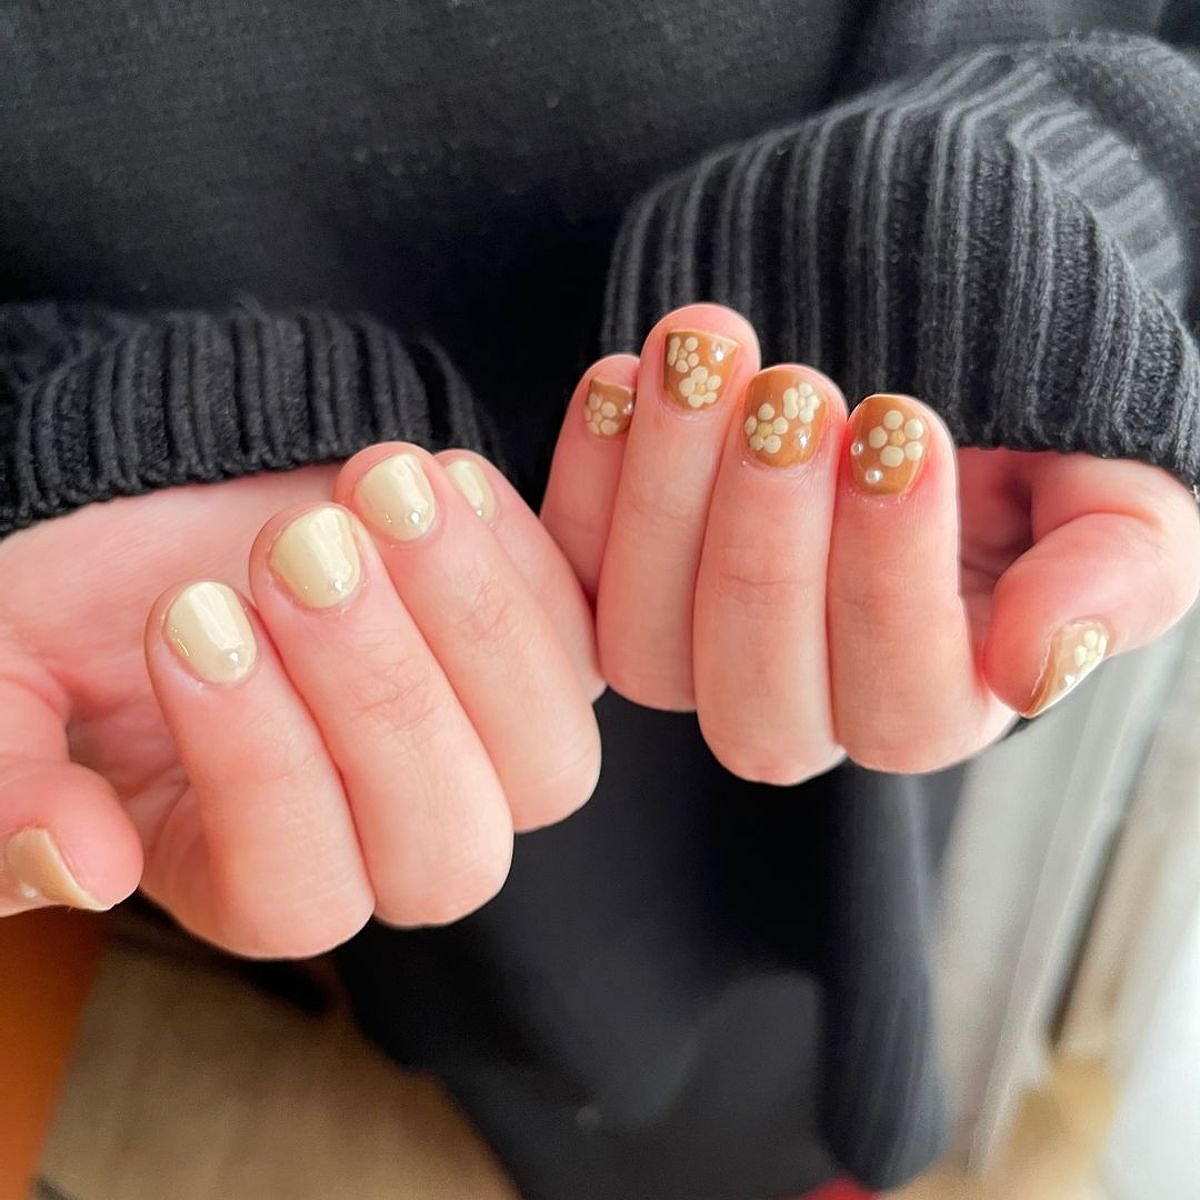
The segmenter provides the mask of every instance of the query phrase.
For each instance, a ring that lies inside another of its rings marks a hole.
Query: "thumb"
[[[1028,469],[1033,545],[1006,570],[995,586],[991,622],[984,653],[984,667],[989,683],[1001,700],[1028,716],[1036,715],[1058,700],[1107,656],[1151,642],[1182,617],[1194,601],[1200,581],[1200,529],[1195,501],[1183,485],[1160,469],[1132,461],[1104,460],[1081,454],[1036,456]]]
[[[35,685],[31,673],[0,678],[0,916],[54,904],[98,911],[108,909],[136,889],[142,869],[141,842],[107,780],[68,759],[65,712],[47,693]]]

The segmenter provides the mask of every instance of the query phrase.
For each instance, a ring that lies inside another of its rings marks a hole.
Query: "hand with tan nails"
[[[850,414],[838,386],[819,372],[794,363],[761,368],[756,333],[742,317],[720,306],[697,303],[667,315],[651,331],[639,355],[612,355],[588,369],[571,399],[556,451],[541,516],[594,601],[602,673],[613,688],[638,704],[696,712],[709,747],[729,771],[748,779],[788,785],[822,773],[845,756],[881,771],[924,772],[961,761],[994,741],[1018,714],[1037,715],[1061,698],[1112,653],[1144,645],[1172,625],[1192,604],[1200,584],[1200,525],[1193,496],[1168,473],[1141,463],[1048,453],[956,449],[937,414],[912,396],[881,394],[866,398]]]
[[[46,904],[106,909],[139,885],[189,929],[235,952],[257,956],[303,956],[326,950],[356,932],[372,914],[405,926],[443,922],[465,915],[495,894],[509,870],[513,831],[558,821],[589,798],[599,769],[599,743],[591,702],[599,688],[590,611],[574,574],[536,517],[494,467],[475,455],[396,444],[371,447],[340,468],[315,468],[172,490],[91,507],[12,535],[0,544],[0,569],[8,583],[0,600],[0,916]]]

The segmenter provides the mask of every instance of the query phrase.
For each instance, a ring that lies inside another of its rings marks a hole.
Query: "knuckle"
[[[591,798],[598,783],[602,760],[600,739],[594,718],[586,724],[580,723],[576,732],[569,738],[559,738],[546,757],[539,763],[536,775],[527,782],[518,782],[509,792],[517,829],[523,832],[557,822],[579,809]]]
[[[791,611],[795,606],[806,602],[812,589],[804,583],[799,565],[791,556],[768,553],[759,547],[751,545],[721,545],[705,549],[705,557],[709,577],[717,598],[731,601],[753,612],[770,613]]]
[[[782,745],[777,741],[723,740],[706,735],[706,741],[715,758],[732,774],[743,780],[777,786],[793,786],[826,773],[845,758],[845,752],[832,744],[814,746]]]
[[[470,601],[457,623],[458,633],[472,644],[504,642],[516,635],[521,627],[521,614],[511,591],[505,582],[490,573],[482,572],[472,583],[469,589]]]
[[[506,846],[497,845],[479,846],[474,853],[455,855],[453,862],[443,858],[423,881],[411,879],[400,881],[392,888],[379,891],[374,915],[383,923],[399,927],[444,926],[468,916],[495,897],[506,881],[511,863],[511,838]]]
[[[345,705],[352,723],[365,729],[366,735],[375,737],[418,736],[433,724],[443,712],[443,697],[432,659],[420,650],[398,658],[391,655],[365,655],[355,670],[347,673],[343,680]]]

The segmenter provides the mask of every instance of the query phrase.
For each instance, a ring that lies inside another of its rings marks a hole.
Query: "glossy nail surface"
[[[585,424],[590,431],[601,438],[618,438],[628,429],[635,405],[635,394],[633,389],[624,385],[593,378],[589,383],[584,409]]]
[[[1109,635],[1107,628],[1099,621],[1085,620],[1067,625],[1054,636],[1043,670],[1029,707],[1022,714],[1028,717],[1035,716],[1049,708],[1072,690],[1103,661],[1108,649]]]
[[[746,446],[755,459],[771,466],[788,467],[804,463],[812,457],[824,428],[828,406],[824,396],[808,376],[794,367],[778,366],[761,371],[752,378],[746,390],[743,408],[743,430]]]
[[[436,506],[433,493],[418,456],[402,452],[384,460],[367,471],[358,485],[356,495],[362,514],[375,529],[393,539],[412,540],[420,537],[431,528],[436,514]]]
[[[446,466],[447,473],[455,487],[464,497],[480,518],[489,523],[495,517],[496,507],[494,493],[484,473],[475,462],[468,459],[457,459]]]
[[[913,485],[924,464],[929,438],[927,420],[907,397],[889,394],[877,394],[869,397],[860,404],[852,416],[850,453],[853,475],[858,487],[869,494],[894,495],[906,491]]]
[[[680,407],[695,410],[714,406],[723,395],[741,347],[737,341],[717,334],[694,330],[670,331],[665,337],[664,386],[668,399]]]
[[[361,561],[355,541],[351,519],[346,512],[334,506],[324,506],[305,512],[288,524],[272,545],[268,558],[270,567],[301,603],[310,608],[324,608],[338,604],[350,596],[358,586],[361,575]]]
[[[22,898],[32,902],[40,901],[95,911],[103,911],[110,907],[99,902],[81,887],[68,868],[50,834],[45,829],[27,829],[16,834],[7,841],[0,857],[0,875],[6,884]]]
[[[235,683],[247,675],[257,658],[257,644],[240,600],[234,591],[223,584],[206,581],[192,584],[183,589],[171,604],[165,619],[166,638],[194,675],[206,682],[221,684]]]

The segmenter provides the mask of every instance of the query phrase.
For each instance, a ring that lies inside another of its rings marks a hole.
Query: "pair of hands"
[[[90,507],[7,538],[0,552],[0,916],[50,902],[107,908],[139,885],[194,932],[243,955],[304,957],[350,937],[372,915],[403,925],[448,922],[484,903],[505,880],[514,832],[561,820],[591,795],[601,750],[591,704],[606,682],[639,704],[697,712],[709,747],[733,773],[778,784],[800,782],[848,756],[878,770],[925,771],[959,761],[996,739],[1014,713],[1046,707],[1105,654],[1151,641],[1189,608],[1200,578],[1196,504],[1166,473],[1135,462],[954,448],[938,417],[910,397],[872,397],[850,416],[834,383],[805,367],[761,371],[754,331],[729,309],[693,304],[662,319],[638,356],[611,356],[587,371],[568,407],[539,521],[491,464],[459,450],[432,456],[411,445],[372,446],[344,465],[172,490]]]

